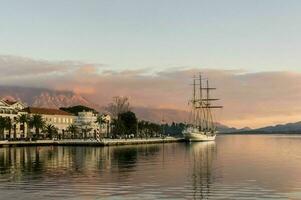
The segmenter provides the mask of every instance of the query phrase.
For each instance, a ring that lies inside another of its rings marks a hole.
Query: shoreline
[[[161,138],[138,139],[104,139],[100,141],[94,140],[73,139],[57,140],[48,140],[26,141],[0,141],[0,148],[3,147],[12,147],[33,146],[111,146],[132,145],[146,144],[165,143],[169,143],[184,142],[186,141],[182,138],[178,138],[169,137],[165,138]]]

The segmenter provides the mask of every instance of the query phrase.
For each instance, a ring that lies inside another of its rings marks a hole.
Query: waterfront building
[[[30,115],[29,116],[37,115],[41,115],[46,124],[50,124],[56,127],[58,130],[59,137],[63,137],[66,136],[68,127],[75,122],[76,116],[75,116],[72,114],[59,109],[43,108],[32,107],[28,107],[22,110]]]
[[[2,139],[19,139],[26,138],[34,133],[35,131],[34,127],[29,128],[29,123],[20,123],[19,119],[22,114],[28,115],[28,119],[29,118],[35,115],[40,115],[46,124],[47,125],[52,125],[57,128],[58,132],[58,138],[68,138],[68,132],[67,134],[68,127],[72,124],[76,126],[78,131],[79,137],[86,138],[98,138],[109,137],[111,130],[111,119],[110,115],[106,114],[100,115],[97,111],[93,110],[86,111],[84,110],[75,114],[75,113],[68,112],[60,109],[45,108],[33,107],[26,107],[26,105],[19,101],[11,101],[3,99],[0,102],[0,116],[4,118],[9,117],[12,123],[12,127],[11,130],[4,129],[4,135],[1,136]],[[102,118],[102,123],[98,124],[97,120],[99,116]],[[41,135],[44,131],[40,130]]]
[[[99,136],[99,126],[97,122],[98,113],[96,113],[92,111],[81,111],[83,112],[78,112],[78,114],[76,118],[75,124],[79,129],[80,133],[81,133],[83,138],[95,138]]]
[[[27,129],[22,124],[18,122],[18,118],[21,114],[25,114],[24,113],[22,110],[26,107],[25,106],[22,102],[18,101],[13,101],[5,99],[1,99],[0,102],[0,116],[5,118],[7,117],[11,120],[12,126],[12,130],[9,130],[5,129],[4,132],[3,139],[17,138],[21,138],[25,137],[24,132],[20,130],[22,130]]]
[[[82,135],[82,137],[95,138],[99,138],[108,137],[109,134],[111,129],[110,130],[111,119],[110,115],[104,114],[101,115],[99,113],[91,111],[81,111],[83,112],[78,112],[78,114],[76,118],[75,124],[79,129]],[[99,124],[97,120],[99,116],[103,119],[103,123]]]

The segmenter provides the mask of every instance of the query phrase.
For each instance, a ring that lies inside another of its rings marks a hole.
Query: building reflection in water
[[[199,198],[206,199],[210,193],[212,181],[212,163],[215,157],[216,150],[215,143],[195,143],[187,145],[181,143],[175,144],[163,144],[109,147],[30,147],[0,148],[0,190],[3,191],[17,190],[21,192],[28,190],[34,192],[31,197],[35,195],[41,195],[36,197],[41,197],[45,194],[57,195],[61,197],[71,198],[76,197],[85,197],[92,194],[99,197],[105,197],[105,195],[114,195],[117,193],[129,193],[137,195],[145,193],[149,195],[158,195],[158,197],[182,197]]]
[[[301,180],[300,169],[301,161],[300,136],[264,136],[260,135],[240,136],[220,136],[214,143],[193,143],[189,144],[179,143],[106,147],[28,147],[0,148],[0,183],[1,199],[104,199],[112,197],[118,199],[125,197],[129,199],[237,199],[247,198],[252,200],[255,196],[262,199],[301,199]]]
[[[26,147],[4,148],[0,148],[0,173],[4,175],[8,174],[10,178],[23,178],[22,174],[28,176],[33,175],[39,178],[38,174],[43,174],[43,176],[56,175],[56,176],[74,172],[84,174],[95,173],[95,169],[100,173],[107,170],[115,170],[125,172],[135,167],[139,159],[148,159],[159,154],[160,146],[156,145],[141,145],[137,146],[109,147],[59,147],[55,146],[49,147]]]

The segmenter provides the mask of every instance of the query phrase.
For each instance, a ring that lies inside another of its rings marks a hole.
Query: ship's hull
[[[186,141],[195,142],[199,142],[214,141],[216,137],[216,135],[211,133],[206,134],[206,132],[185,132],[184,135]]]

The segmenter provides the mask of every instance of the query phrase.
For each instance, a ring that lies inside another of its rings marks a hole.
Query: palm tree
[[[17,127],[17,122],[18,124],[17,119],[18,118],[14,117],[13,122],[13,139],[16,140],[17,136],[17,129],[16,131]]]
[[[29,123],[30,127],[35,128],[35,137],[38,137],[40,133],[40,129],[43,129],[45,126],[45,122],[42,117],[41,115],[33,115],[30,119]]]
[[[13,125],[12,121],[10,117],[5,117],[5,130],[6,128],[9,132],[9,138],[11,138],[11,132]]]
[[[4,132],[6,125],[5,118],[0,116],[0,127],[1,139],[4,139]]]
[[[51,140],[58,132],[58,128],[51,124],[49,124],[44,127],[44,132],[47,133],[48,136]]]
[[[22,114],[18,116],[17,121],[17,122],[21,123],[23,128],[22,127],[23,131],[22,129],[23,133],[23,138],[25,135],[25,125],[26,123],[27,127],[30,120],[30,116],[29,118],[28,114]],[[28,135],[29,131],[28,131],[27,136],[28,138]]]
[[[68,126],[67,130],[70,134],[71,132],[71,137],[74,138],[75,138],[78,132],[78,128],[74,125],[72,124]]]

